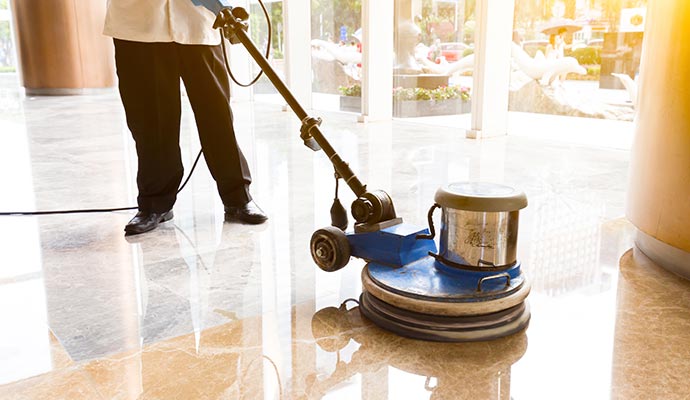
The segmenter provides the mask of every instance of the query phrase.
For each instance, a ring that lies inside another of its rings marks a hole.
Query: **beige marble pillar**
[[[690,3],[685,0],[650,0],[647,7],[647,21],[640,70],[635,141],[631,155],[630,180],[627,215],[640,231],[636,244],[651,258],[658,263],[679,274],[690,278],[690,40]]]
[[[106,2],[94,0],[22,0],[11,2],[14,25],[17,35],[19,61],[23,84],[29,95],[48,95],[81,94],[86,88],[104,88],[114,86],[115,81],[113,47],[112,40],[102,34],[106,6]]]

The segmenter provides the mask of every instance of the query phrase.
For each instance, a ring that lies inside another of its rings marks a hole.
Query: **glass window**
[[[395,55],[394,66],[393,111],[394,117],[413,119],[417,122],[422,122],[468,128],[470,121],[474,59],[475,0],[396,0],[395,5]]]
[[[10,13],[8,0],[0,0],[0,73],[5,72],[15,72],[16,68],[15,52],[13,47],[10,20]]]
[[[282,0],[262,0],[265,6],[269,16],[271,25],[271,46],[268,59],[276,73],[285,81],[285,67],[283,33],[283,4]],[[262,53],[264,53],[268,42],[268,26],[266,22],[265,14],[257,0],[250,0],[250,37]],[[284,104],[284,100],[267,77],[263,75],[252,88],[256,100],[278,104]],[[252,78],[261,70],[252,60]]]
[[[361,113],[361,81],[362,57],[361,0],[311,0],[311,16],[312,82],[313,102],[314,108]]]
[[[629,121],[633,120],[644,24],[647,1],[628,0],[516,0],[513,39],[513,63],[511,76],[510,107],[512,111]]]

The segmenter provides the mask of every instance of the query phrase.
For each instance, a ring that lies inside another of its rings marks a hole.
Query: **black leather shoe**
[[[253,200],[242,206],[225,206],[225,221],[231,221],[238,220],[250,224],[262,224],[269,218]]]
[[[163,213],[159,213],[140,211],[128,222],[125,228],[126,235],[135,235],[150,231],[156,228],[160,223],[171,220],[173,217],[173,210],[168,211]]]

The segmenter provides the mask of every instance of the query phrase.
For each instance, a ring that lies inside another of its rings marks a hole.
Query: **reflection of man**
[[[255,244],[257,237],[256,228],[241,228],[223,223],[219,241],[215,230],[187,232],[172,226],[162,226],[156,236],[143,235],[127,237],[127,241],[140,250],[142,263],[139,268],[141,272],[140,287],[142,311],[142,335],[146,343],[155,342],[164,337],[177,336],[224,323],[235,318],[243,312],[253,313],[259,306],[261,298],[254,296],[261,291],[248,292],[247,286],[253,273]],[[216,244],[215,249],[200,254],[198,248],[208,249]]]
[[[174,1],[164,0],[109,0],[104,33],[114,38],[116,64],[120,93],[129,128],[136,143],[138,162],[137,182],[138,190],[138,213],[125,227],[126,234],[139,234],[156,228],[158,224],[173,218],[172,209],[183,173],[179,144],[180,116],[180,78],[184,82],[187,94],[193,110],[204,155],[225,207],[226,220],[234,219],[253,224],[262,223],[268,218],[253,201],[249,191],[251,180],[249,168],[235,138],[232,113],[229,103],[229,83],[224,66],[219,34],[212,29],[215,15],[205,8],[193,4],[191,0]]]

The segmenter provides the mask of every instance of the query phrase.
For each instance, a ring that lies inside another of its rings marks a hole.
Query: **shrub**
[[[344,96],[348,96],[361,97],[361,87],[358,83],[353,85],[347,86],[339,86],[338,89],[340,93]]]
[[[584,47],[571,51],[568,55],[573,57],[577,60],[580,65],[588,65],[601,64],[600,48],[592,47]]]
[[[567,76],[567,80],[591,81],[595,81],[600,79],[600,75],[601,67],[600,65],[587,65],[583,67],[585,67],[587,72],[586,75],[581,75],[573,73],[569,73]]]
[[[601,70],[601,66],[599,65],[586,65],[587,75],[592,76],[600,76]]]
[[[423,101],[430,100],[439,101],[453,99],[461,99],[464,101],[470,101],[470,90],[468,87],[456,86],[442,86],[435,89],[413,88],[404,88],[398,87],[393,90],[393,96],[396,101]]]

